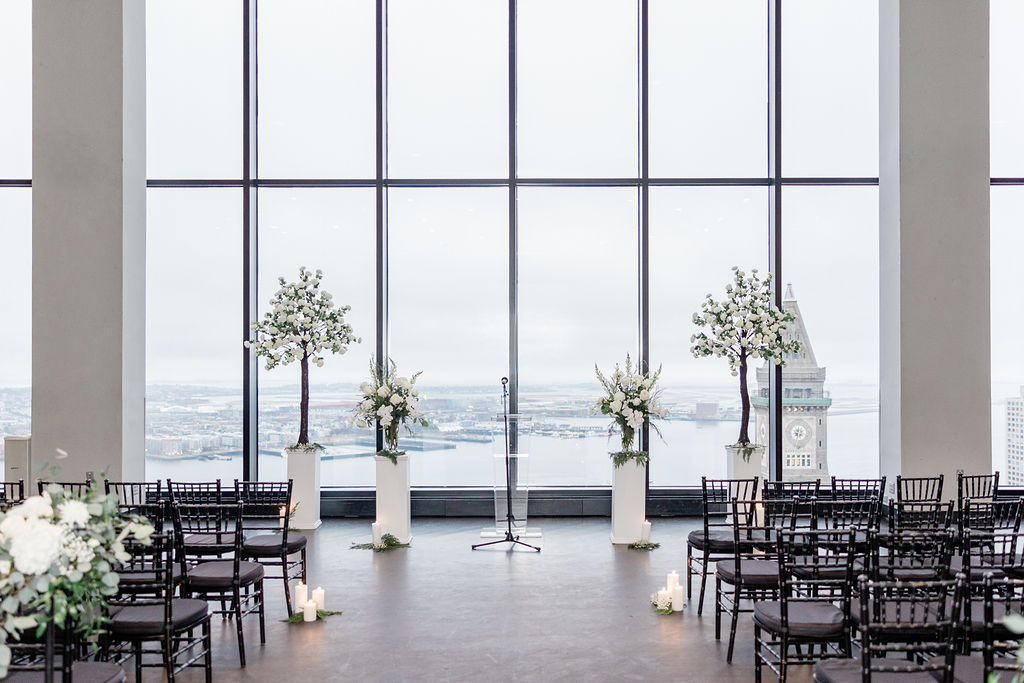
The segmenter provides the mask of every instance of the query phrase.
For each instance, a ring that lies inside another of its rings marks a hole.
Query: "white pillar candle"
[[[325,609],[325,590],[319,586],[312,591],[312,601],[315,602],[317,609],[321,610]]]
[[[666,587],[670,590],[680,585],[679,580],[679,576],[675,569],[667,574],[667,582]]]
[[[375,547],[379,547],[382,543],[382,535],[383,535],[380,521],[376,521],[371,525],[372,537],[372,543]]]
[[[682,611],[684,604],[684,591],[682,586],[678,584],[671,588],[671,594],[672,608],[674,612]]]
[[[642,526],[641,541],[644,542],[649,542],[651,533],[651,523],[645,519]]]
[[[279,511],[279,528],[283,530],[285,527],[286,511],[286,507],[282,506]]]
[[[301,582],[295,586],[294,595],[294,603],[296,611],[303,609],[308,601],[308,589],[307,585]]]
[[[303,607],[303,622],[312,622],[317,620],[317,604],[312,600],[308,600]]]

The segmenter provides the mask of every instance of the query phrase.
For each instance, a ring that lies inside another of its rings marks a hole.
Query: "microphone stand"
[[[506,533],[503,539],[476,544],[472,545],[472,550],[488,546],[504,543],[511,543],[513,548],[518,545],[540,552],[541,548],[519,540],[519,536],[513,534],[513,524],[515,520],[512,507],[512,488],[513,484],[509,440],[508,417],[508,408],[507,404],[508,398],[508,378],[503,377],[501,381],[503,394],[503,405],[505,451],[506,491],[507,510],[506,515]]]

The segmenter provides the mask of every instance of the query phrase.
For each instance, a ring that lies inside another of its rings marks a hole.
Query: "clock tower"
[[[782,307],[796,318],[785,334],[786,340],[800,341],[801,349],[797,354],[788,354],[782,372],[783,384],[782,417],[783,477],[789,481],[803,481],[828,478],[827,445],[827,414],[832,401],[824,391],[826,368],[818,366],[791,283],[787,284]],[[752,398],[755,421],[755,441],[767,446],[769,427],[769,365],[756,369],[757,389]]]

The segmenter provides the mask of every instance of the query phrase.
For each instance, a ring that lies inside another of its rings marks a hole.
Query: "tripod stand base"
[[[542,530],[537,527],[519,527],[513,529],[513,535],[521,539],[540,539],[543,537]],[[491,526],[484,528],[480,534],[480,538],[485,540],[502,539],[506,537],[506,530],[499,527]]]
[[[537,552],[541,552],[541,548],[536,546],[531,545],[520,540],[518,535],[514,536],[509,532],[507,532],[504,538],[497,540],[472,545],[472,550],[504,543],[511,543],[513,548],[518,545],[531,549]]]

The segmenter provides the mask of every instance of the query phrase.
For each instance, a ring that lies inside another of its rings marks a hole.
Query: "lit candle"
[[[382,530],[380,521],[376,521],[371,525],[372,535],[372,543],[375,547],[379,547],[382,543]]]
[[[286,506],[281,506],[279,513],[279,528],[283,530],[285,528],[286,512]]]
[[[671,590],[680,585],[679,580],[679,576],[675,569],[667,574],[667,588]]]
[[[303,622],[312,622],[317,620],[317,603],[312,600],[308,600],[303,607]]]
[[[671,607],[671,592],[666,588],[664,587],[658,590],[657,596],[658,608],[662,609],[666,607]]]
[[[642,526],[641,541],[647,543],[645,542],[649,542],[651,533],[651,523],[645,519]]]
[[[325,590],[319,586],[312,591],[312,601],[316,603],[316,606],[319,611],[325,609]]]
[[[684,606],[684,591],[682,586],[678,584],[671,588],[671,596],[672,608],[674,612],[682,611]]]
[[[294,603],[296,607],[296,610],[303,609],[308,601],[308,586],[300,581],[298,585],[296,585],[294,593]]]

